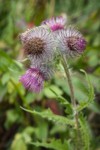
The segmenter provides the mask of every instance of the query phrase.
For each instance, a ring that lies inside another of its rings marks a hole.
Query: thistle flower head
[[[45,44],[43,40],[41,38],[37,37],[33,38],[35,37],[31,38],[28,42],[27,40],[24,46],[25,50],[25,52],[27,55],[31,55],[32,53],[33,57],[35,54],[36,56],[37,57],[43,53]]]
[[[22,85],[23,84],[25,88],[33,92],[40,92],[42,90],[43,86],[44,79],[43,74],[40,72],[41,71],[36,68],[31,68],[27,70],[25,74],[21,76],[20,81],[21,83],[22,81]]]
[[[33,67],[31,66],[32,67],[28,69],[25,74],[21,76],[20,81],[24,86],[24,87],[30,91],[34,92],[38,92],[37,93],[41,91],[43,88],[44,81],[46,81],[50,79],[52,75],[53,71],[52,73],[52,69],[46,66],[41,65],[41,67],[37,65],[33,65]]]
[[[66,23],[66,18],[65,18],[61,16],[55,18],[54,17],[50,19],[46,20],[42,22],[42,25],[46,25],[50,27],[49,28],[53,31],[55,31],[59,30],[64,29],[64,27]]]
[[[74,57],[72,56],[83,54],[81,53],[85,50],[86,46],[86,42],[84,38],[81,33],[77,30],[73,29],[75,28],[70,27],[66,30],[62,30],[57,32],[56,36],[58,40],[58,48],[62,54],[65,54],[66,56],[70,56]]]
[[[26,32],[21,34],[20,37],[21,40],[25,51],[25,54],[30,58],[40,60],[40,59],[43,60],[47,61],[52,59],[54,55],[55,51],[54,50],[54,46],[55,44],[53,36],[48,30],[42,27],[38,27],[34,28],[30,30],[26,31]]]
[[[53,65],[51,61],[51,63],[46,63],[40,62],[42,63],[32,60],[31,63],[31,68],[38,68],[38,70],[41,70],[39,71],[43,74],[44,78],[45,82],[46,81],[50,80],[54,73],[54,63]]]

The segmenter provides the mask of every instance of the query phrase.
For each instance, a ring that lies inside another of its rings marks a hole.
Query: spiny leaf
[[[51,121],[57,124],[66,125],[72,125],[70,126],[74,125],[74,121],[64,117],[65,116],[59,116],[52,113],[50,109],[46,110],[47,111],[40,112],[33,110],[34,111],[26,109],[22,107],[21,108],[26,111],[35,115],[37,115],[41,117]]]
[[[61,140],[51,140],[51,141],[47,143],[48,142],[41,142],[43,143],[39,142],[33,142],[29,144],[32,144],[38,147],[44,147],[48,149],[51,148],[49,149],[58,150],[70,150],[70,145],[69,141],[64,141],[64,143],[61,142]]]
[[[81,69],[81,73],[82,71],[85,75],[87,80],[88,88],[88,100],[83,100],[83,102],[81,102],[79,106],[77,108],[78,111],[80,111],[89,106],[89,104],[93,103],[94,97],[94,89],[87,74],[84,70]]]
[[[79,121],[81,128],[80,130],[83,143],[83,147],[85,147],[82,149],[86,150],[89,150],[90,144],[90,135],[89,128],[85,119],[84,119],[82,115],[79,117]]]

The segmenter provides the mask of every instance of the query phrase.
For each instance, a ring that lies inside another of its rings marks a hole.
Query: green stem
[[[78,113],[76,109],[76,103],[74,94],[74,90],[72,82],[70,73],[68,67],[67,61],[65,56],[62,56],[62,62],[66,75],[68,82],[70,90],[71,102],[75,110],[75,118],[77,133],[77,141],[79,138],[79,128],[78,117]]]
[[[66,58],[63,56],[62,59],[63,57],[62,62],[63,66],[66,74],[69,86],[70,90],[71,101],[73,106],[76,108],[76,103],[74,94],[74,90],[72,82],[70,73],[68,67]]]

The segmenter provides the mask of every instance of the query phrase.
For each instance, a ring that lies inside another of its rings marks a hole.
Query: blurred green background
[[[93,85],[95,90],[95,102],[89,106],[89,108],[83,111],[90,129],[93,142],[92,143],[91,150],[100,150],[100,0],[27,0],[0,0],[0,150],[38,150],[42,150],[42,148],[38,148],[34,146],[28,145],[27,142],[32,141],[45,141],[49,137],[57,137],[65,135],[66,127],[62,129],[60,127],[58,128],[51,123],[40,118],[36,116],[33,116],[28,113],[24,112],[20,107],[21,106],[38,110],[44,110],[49,107],[55,114],[60,115],[64,115],[63,107],[59,106],[59,103],[57,102],[53,93],[50,89],[51,88],[57,93],[65,97],[69,100],[69,89],[65,87],[68,86],[66,81],[66,83],[61,73],[58,71],[50,82],[46,84],[44,89],[42,93],[38,95],[29,92],[25,90],[23,86],[19,82],[19,77],[25,72],[25,68],[27,68],[27,64],[21,63],[23,59],[23,53],[21,44],[18,38],[18,35],[28,29],[40,24],[42,20],[55,16],[64,15],[67,19],[67,24],[71,24],[77,28],[82,32],[86,39],[88,44],[84,55],[80,58],[74,60],[70,60],[70,66],[73,70],[73,81],[75,89],[75,94],[77,101],[87,98],[87,89],[86,81],[83,74],[80,71],[80,69],[84,69],[88,74]]]

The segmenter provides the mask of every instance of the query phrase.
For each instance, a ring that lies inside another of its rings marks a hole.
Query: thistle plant
[[[86,47],[86,41],[81,33],[73,27],[69,26],[66,27],[66,19],[62,17],[55,17],[57,18],[53,18],[43,21],[39,27],[35,27],[32,29],[28,30],[20,35],[20,39],[22,43],[24,50],[25,55],[30,62],[30,67],[26,72],[25,74],[20,77],[20,80],[26,89],[30,90],[29,91],[37,93],[42,91],[44,86],[44,82],[46,82],[52,78],[56,69],[57,63],[61,63],[64,69],[69,86],[70,92],[71,103],[68,102],[65,98],[61,97],[60,98],[60,103],[66,106],[66,110],[69,103],[71,110],[72,108],[72,114],[67,118],[59,116],[57,116],[48,111],[48,112],[41,113],[24,109],[25,110],[31,113],[39,115],[42,117],[47,118],[47,119],[52,118],[51,120],[59,124],[59,122],[66,125],[67,124],[72,126],[72,129],[76,131],[75,133],[76,143],[72,144],[75,146],[74,149],[78,150],[82,148],[80,145],[81,128],[82,122],[82,117],[78,112],[78,106],[81,110],[88,105],[88,101],[84,103],[84,105],[77,105],[76,102],[72,80],[68,66],[68,59],[73,59],[78,56],[82,55]],[[39,143],[36,145],[36,143],[32,143],[35,145],[42,146],[46,147],[46,143]],[[88,145],[84,146],[86,150],[90,149]],[[65,146],[67,148],[64,148],[65,150],[69,149]],[[63,145],[62,144],[62,149],[63,149]],[[47,146],[48,149],[50,147],[48,146]],[[93,96],[93,92],[92,90],[92,94]],[[59,95],[56,96],[59,97]],[[88,81],[89,83],[89,78]],[[71,149],[70,147],[69,150]]]

